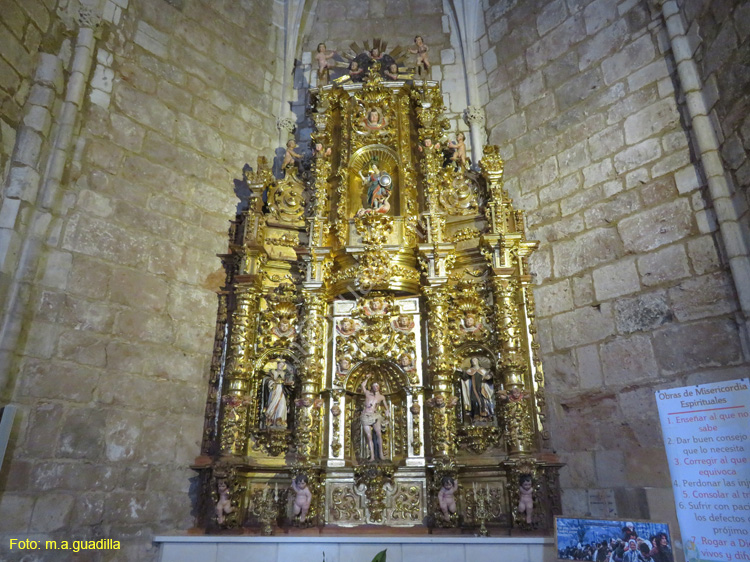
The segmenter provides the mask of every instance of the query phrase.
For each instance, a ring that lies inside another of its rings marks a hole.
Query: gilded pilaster
[[[221,450],[223,454],[244,455],[247,441],[247,424],[249,399],[248,394],[251,369],[250,360],[254,348],[258,330],[258,313],[260,294],[258,287],[250,285],[237,286],[234,296],[235,307],[231,314],[229,345],[226,365],[227,387],[222,399],[224,405],[221,426]]]
[[[322,294],[316,289],[302,288],[302,296],[304,320],[301,331],[301,353],[304,358],[301,363],[299,376],[301,384],[295,423],[295,445],[298,459],[303,462],[307,462],[320,456],[320,448],[323,436],[321,411],[323,404],[320,394],[325,378],[325,363],[327,324],[326,317],[327,303]]]
[[[453,393],[451,381],[451,370],[448,336],[448,326],[446,321],[448,310],[448,302],[446,290],[444,286],[424,288],[424,293],[427,301],[429,334],[429,371],[432,390],[432,397],[426,402],[430,409],[430,436],[433,457],[454,457],[456,452],[456,446],[454,437],[456,420],[453,408],[457,400]]]

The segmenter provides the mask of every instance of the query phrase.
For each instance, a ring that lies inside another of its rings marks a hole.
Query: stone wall
[[[153,558],[152,534],[192,526],[189,466],[199,452],[217,301],[214,293],[225,277],[216,254],[226,251],[228,221],[234,217],[237,202],[231,180],[241,176],[242,164],[273,153],[280,86],[274,79],[278,29],[270,24],[276,6],[271,0],[240,2],[233,0],[106,0],[104,21],[97,28],[92,64],[63,180],[53,202],[30,201],[37,211],[31,229],[44,243],[18,289],[17,338],[0,394],[21,407],[0,481],[0,558],[16,561],[29,552],[8,551],[8,538],[75,539],[108,538],[124,541],[120,553],[101,553],[102,559],[147,560]],[[36,72],[34,52],[16,60],[17,84],[30,83]],[[70,55],[50,55],[60,69],[59,91],[69,84]],[[3,91],[3,119],[17,112],[23,101]],[[39,560],[72,560],[72,553],[37,553]],[[16,9],[18,25],[29,25],[34,16]],[[27,11],[40,2],[25,1],[17,3]],[[52,103],[47,119],[60,120]],[[29,52],[40,46],[26,41]]]
[[[741,210],[740,214],[746,226],[750,221],[750,157],[750,57],[750,5],[746,2],[710,2],[706,0],[682,0],[681,4],[688,27],[687,35],[700,68],[708,110],[720,133],[721,153],[727,170],[733,178],[735,187],[744,194],[744,201],[737,202]]]
[[[565,514],[591,515],[588,491],[613,490],[619,516],[669,520],[677,530],[666,459],[664,455],[653,390],[747,375],[747,361],[737,317],[738,304],[732,279],[724,259],[713,210],[685,123],[683,101],[676,89],[675,68],[663,22],[645,0],[491,0],[484,5],[488,39],[501,64],[489,75],[490,101],[486,107],[490,142],[499,144],[506,163],[506,184],[516,204],[528,212],[529,235],[543,244],[533,257],[541,346],[548,388],[550,443],[568,465],[562,474]]]
[[[22,109],[30,93],[35,69],[38,61],[38,52],[44,39],[49,50],[51,39],[50,29],[55,21],[54,12],[57,0],[7,0],[0,11],[0,86],[0,168],[2,180],[6,177],[10,164],[10,158],[16,139],[16,132],[23,119]]]

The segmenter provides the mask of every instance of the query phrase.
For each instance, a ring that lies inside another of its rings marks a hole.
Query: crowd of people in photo
[[[675,562],[667,534],[663,532],[647,537],[638,537],[633,524],[629,523],[622,530],[622,536],[592,541],[584,544],[580,542],[558,550],[558,558],[564,560],[573,560],[597,562]]]

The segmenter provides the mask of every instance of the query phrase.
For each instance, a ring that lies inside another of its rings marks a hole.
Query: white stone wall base
[[[471,562],[497,560],[517,562],[550,562],[556,560],[556,555],[553,538],[531,537],[508,538],[441,537],[262,537],[157,536],[153,542],[161,544],[161,562],[370,562],[378,552],[387,549],[387,562]]]

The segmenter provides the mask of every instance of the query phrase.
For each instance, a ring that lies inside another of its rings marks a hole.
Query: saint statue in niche
[[[270,370],[264,380],[265,398],[265,407],[264,411],[265,423],[266,428],[281,429],[287,429],[288,399],[288,394],[290,393],[294,383],[294,375],[287,362],[281,359],[276,362],[276,367]]]
[[[391,185],[392,181],[391,177],[388,173],[380,171],[374,161],[369,168],[367,176],[363,174],[362,169],[358,172],[364,186],[367,186],[366,207],[360,210],[357,214],[370,213],[387,213],[390,209],[390,204],[388,200],[391,194]]]
[[[494,401],[494,387],[492,373],[480,365],[479,357],[470,357],[469,366],[461,372],[461,388],[462,408],[466,419],[470,419],[472,423],[481,422],[491,422],[495,412]]]
[[[360,417],[360,422],[366,437],[369,456],[369,461],[374,462],[376,453],[379,460],[386,460],[383,448],[382,430],[387,423],[390,417],[385,398],[380,392],[380,387],[378,383],[373,382],[369,390],[366,385],[371,376],[368,374],[360,385],[365,396],[365,401],[364,408]],[[377,409],[382,405],[385,412],[384,416]]]

